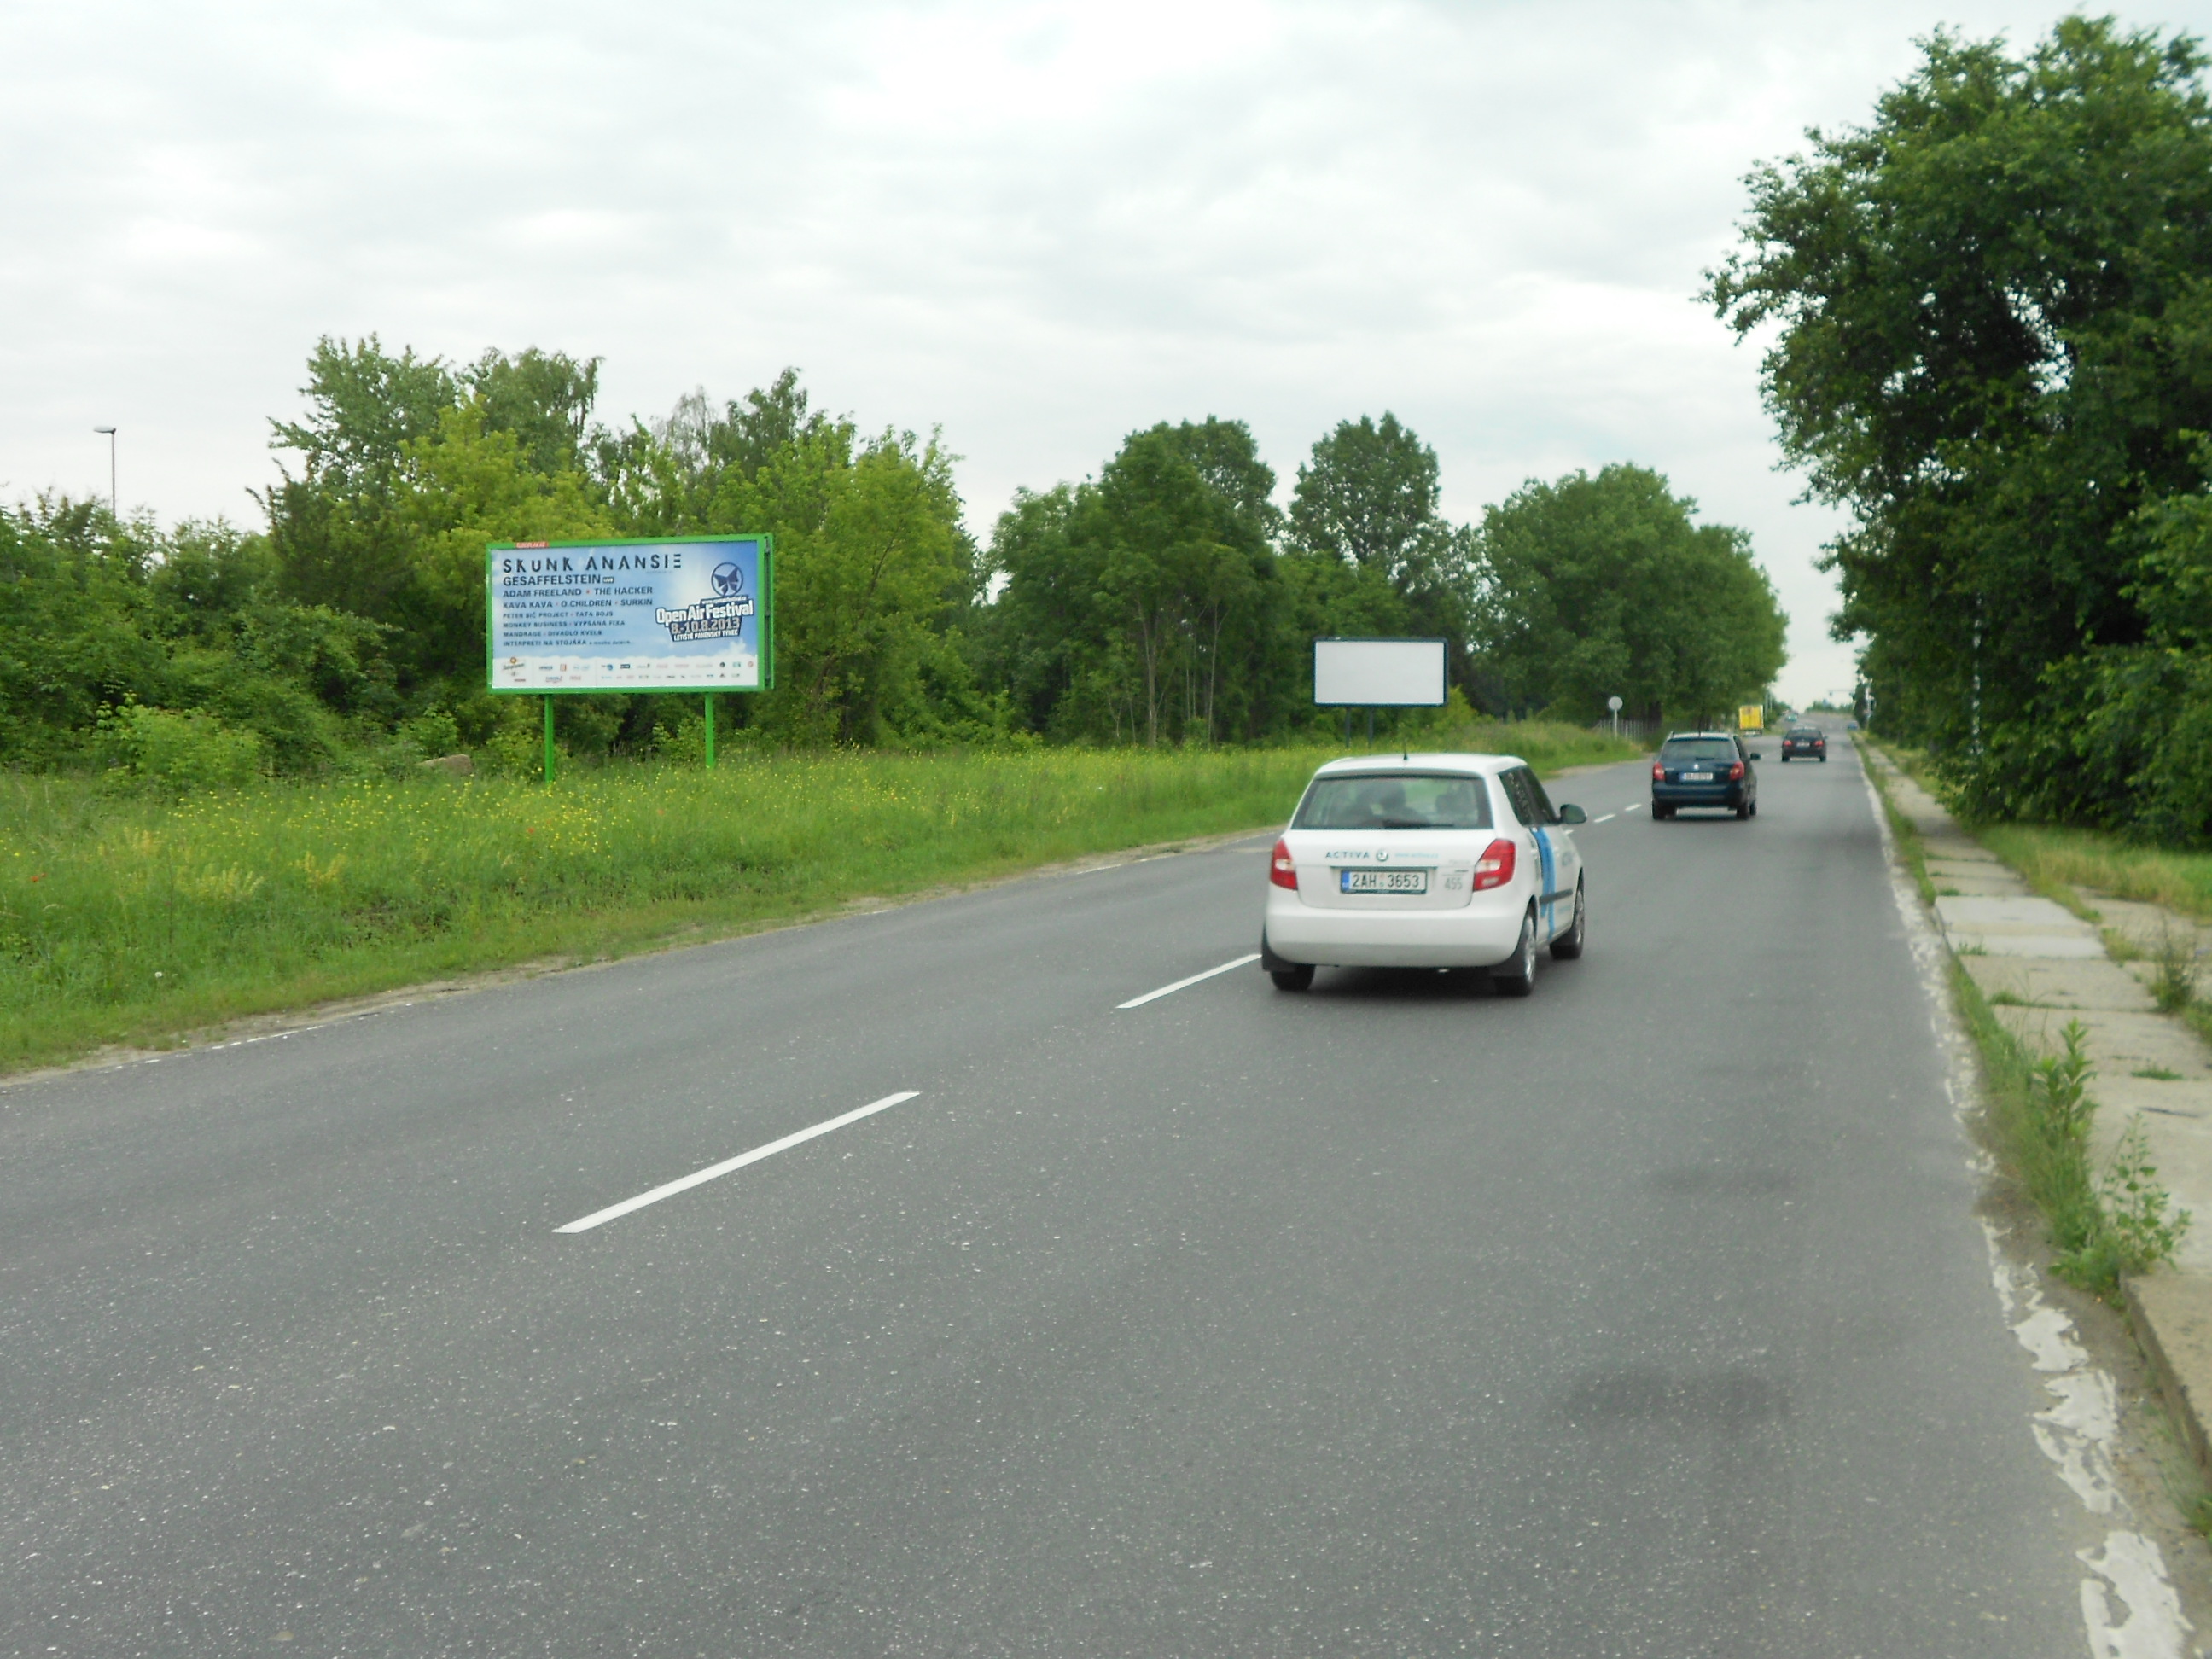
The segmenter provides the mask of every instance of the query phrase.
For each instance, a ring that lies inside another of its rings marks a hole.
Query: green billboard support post
[[[557,769],[553,696],[599,692],[702,695],[706,766],[714,765],[718,695],[770,690],[775,687],[774,538],[761,533],[650,539],[495,544],[486,549],[487,685],[492,693],[544,696],[544,780],[553,783]]]

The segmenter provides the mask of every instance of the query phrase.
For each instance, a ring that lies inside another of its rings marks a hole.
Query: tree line
[[[1311,703],[1310,642],[1316,635],[1444,637],[1456,694],[1481,712],[1594,720],[1617,694],[1634,714],[1696,720],[1759,694],[1782,665],[1784,619],[1742,531],[1704,523],[1658,473],[1626,464],[1529,484],[1468,526],[1445,520],[1436,453],[1392,415],[1341,422],[1297,466],[1286,504],[1246,424],[1212,417],[1134,432],[1091,478],[1019,493],[982,544],[969,535],[942,441],[899,428],[872,432],[816,409],[795,370],[727,403],[692,393],[659,421],[598,422],[599,361],[532,349],[454,364],[369,338],[318,343],[296,419],[271,422],[278,476],[257,498],[264,526],[116,520],[99,504],[49,497],[0,512],[0,762],[20,769],[81,764],[175,732],[232,734],[261,769],[313,773],[367,753],[403,757],[521,732],[536,711],[483,690],[485,544],[769,531],[777,538],[778,686],[726,702],[725,720],[774,744],[1264,743],[1333,726]],[[557,700],[562,740],[584,755],[679,746],[697,699],[611,694]]]
[[[2197,40],[2074,15],[2024,52],[1938,31],[1914,73],[1881,98],[1866,127],[1811,137],[1808,152],[1754,172],[1742,246],[1712,277],[1707,297],[1739,333],[1766,338],[1763,386],[1789,457],[1805,470],[1814,495],[1850,509],[1850,524],[1827,552],[1844,596],[1835,634],[1863,641],[1859,704],[1876,728],[1928,745],[1973,811],[2107,826],[2179,844],[2212,842],[2212,120]]]

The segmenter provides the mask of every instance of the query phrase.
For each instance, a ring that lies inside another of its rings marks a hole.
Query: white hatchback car
[[[1582,955],[1587,926],[1582,860],[1569,829],[1588,820],[1577,805],[1553,806],[1530,766],[1516,757],[1468,754],[1412,754],[1333,761],[1315,773],[1288,828],[1273,848],[1261,945],[1262,964],[1282,990],[1309,988],[1316,965],[1489,969],[1498,990],[1524,996],[1533,988],[1539,945],[1562,960]]]

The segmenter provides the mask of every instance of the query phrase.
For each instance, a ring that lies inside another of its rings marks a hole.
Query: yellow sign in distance
[[[1738,715],[1739,729],[1747,732],[1764,732],[1763,705],[1743,705],[1739,708]]]

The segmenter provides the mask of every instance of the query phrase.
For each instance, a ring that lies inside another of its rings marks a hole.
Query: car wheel
[[[1785,750],[1780,755],[1779,759],[1782,763],[1787,763],[1792,757]]]
[[[1492,973],[1492,985],[1498,994],[1513,997],[1527,997],[1534,989],[1536,969],[1536,946],[1534,908],[1524,914],[1522,928],[1513,957]]]
[[[1656,822],[1667,820],[1674,816],[1674,808],[1654,804],[1651,811],[1652,820]]]
[[[1579,879],[1575,894],[1572,921],[1569,930],[1553,939],[1550,946],[1551,956],[1556,960],[1578,959],[1583,952],[1586,933],[1586,905],[1583,884]]]
[[[1755,795],[1748,804],[1748,816],[1754,818],[1758,814],[1758,804]]]
[[[1277,990],[1290,992],[1304,992],[1310,988],[1315,974],[1314,964],[1299,964],[1290,968],[1273,970],[1270,976]]]

